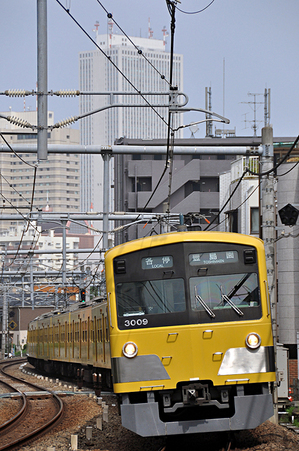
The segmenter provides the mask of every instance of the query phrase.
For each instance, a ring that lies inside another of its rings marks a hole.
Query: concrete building
[[[64,212],[79,212],[80,208],[80,156],[75,154],[49,154],[48,160],[37,163],[37,155],[30,153],[23,153],[18,156],[14,152],[9,153],[0,153],[0,169],[1,173],[0,184],[1,201],[0,206],[0,230],[7,229],[11,232],[18,227],[16,223],[1,222],[1,213],[14,213],[18,212],[29,213],[31,206],[33,187],[34,189],[33,207],[34,211],[40,209],[45,211]],[[37,142],[37,134],[16,126],[1,117],[0,122],[0,131],[5,134],[5,138],[13,149],[15,144],[31,144]],[[48,144],[79,144],[79,130],[68,128],[54,129],[48,133]],[[14,112],[2,112],[3,116],[13,116],[36,125],[36,111]],[[54,125],[54,116],[52,112],[48,112],[48,126]],[[36,178],[34,180],[34,168],[37,164]]]
[[[276,249],[278,266],[277,270],[278,288],[278,325],[279,341],[289,348],[290,359],[297,359],[298,354],[299,332],[299,246],[298,238],[299,234],[299,220],[293,227],[282,225],[279,215],[277,215],[277,245]],[[277,173],[278,177],[277,190],[277,212],[289,203],[299,210],[299,167],[296,161],[282,164],[278,169]]]
[[[52,310],[52,308],[46,307],[39,307],[33,311],[31,307],[13,307],[9,309],[9,313],[8,334],[9,338],[8,343],[8,347],[7,351],[10,352],[14,346],[17,351],[21,351],[25,353],[26,346],[27,342],[27,333],[28,323],[34,319],[38,316],[48,312]],[[2,335],[2,331],[0,331],[0,354],[1,356]]]
[[[298,151],[294,150],[287,163],[283,163],[277,170],[277,177],[275,185],[276,194],[276,232],[275,251],[277,291],[277,312],[278,342],[288,350],[289,359],[290,384],[294,383],[292,378],[298,378],[299,315],[299,245],[298,241],[299,233],[299,219],[294,226],[286,226],[281,222],[279,211],[289,203],[299,210],[299,168],[298,164],[299,158]],[[221,230],[248,234],[260,236],[259,223],[259,180],[257,176],[247,175],[242,181],[234,195],[220,217],[220,226]],[[220,175],[220,206],[224,204],[231,194],[244,170],[246,158],[240,158],[231,163],[231,170]],[[291,145],[291,138],[280,138],[274,146],[275,159],[276,163],[283,158]],[[250,157],[249,164],[254,172],[258,172],[258,157]]]
[[[259,180],[257,176],[247,173],[234,195],[232,196],[224,210],[220,215],[219,222],[219,230],[246,234],[250,235],[259,236]],[[248,160],[250,169],[258,174],[259,170],[259,157],[240,157],[231,162],[231,167],[230,171],[220,174],[219,205],[222,206],[227,202],[240,179],[246,166]]]
[[[80,90],[84,92],[105,93],[115,93],[115,95],[88,95],[80,96],[80,114],[84,114],[103,108],[109,108],[80,120],[81,143],[86,145],[90,144],[102,146],[112,145],[116,139],[122,137],[142,139],[166,138],[167,128],[161,117],[168,118],[168,108],[156,108],[157,112],[148,107],[141,108],[135,107],[119,108],[118,104],[135,104],[139,105],[146,104],[122,75],[122,72],[140,92],[169,92],[169,84],[150,65],[143,57],[144,55],[158,71],[168,79],[170,64],[170,53],[165,50],[165,39],[160,39],[133,37],[129,38],[113,33],[113,25],[109,23],[109,34],[96,34],[96,42],[109,59],[98,49],[90,51],[80,52],[79,57],[79,78]],[[103,169],[102,158],[98,156],[87,155],[81,157],[81,211],[103,211],[102,193],[103,187]],[[173,85],[183,89],[183,55],[174,55]],[[147,95],[146,97],[151,104],[168,104],[168,96]],[[182,120],[179,114],[174,117],[174,126],[179,126]],[[143,55],[139,54],[131,41],[141,50]],[[119,68],[118,72],[111,62]],[[127,95],[132,92],[136,95]],[[123,93],[117,96],[117,92]],[[113,172],[110,179],[113,180]],[[180,131],[177,136],[181,136]]]
[[[193,214],[196,218],[201,215],[211,222],[218,213],[219,209],[219,174],[229,170],[233,156],[217,155],[178,155],[174,157],[172,176],[170,206],[170,212],[180,213],[184,215]],[[157,190],[148,204],[148,201],[160,178],[165,168],[165,155],[135,154],[131,155],[116,155],[115,160],[115,211],[142,212],[146,206],[146,212],[163,213],[168,200],[169,186],[169,170],[167,170]],[[152,226],[150,224],[145,227],[136,225],[115,234],[117,244],[125,241],[144,236],[150,232]],[[166,145],[165,140],[142,141],[122,139],[117,144],[137,146]],[[205,228],[208,224],[203,217],[197,221]],[[196,146],[196,140],[184,140],[191,146]],[[180,140],[176,140],[175,145],[180,146]]]

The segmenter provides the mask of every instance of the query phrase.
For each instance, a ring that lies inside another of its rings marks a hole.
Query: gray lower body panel
[[[248,429],[253,429],[268,419],[273,415],[273,403],[271,394],[262,394],[264,395],[239,396],[234,398],[235,404],[235,414],[230,418],[218,418],[188,421],[162,422],[159,417],[159,410],[157,402],[153,402],[137,404],[122,404],[121,409],[122,423],[124,427],[144,437],[183,434],[229,431],[234,431]]]

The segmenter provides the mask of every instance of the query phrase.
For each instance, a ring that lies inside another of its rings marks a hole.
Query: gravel
[[[48,447],[55,447],[55,451],[66,451],[71,449],[71,435],[78,435],[78,450],[109,451],[157,451],[163,449],[167,444],[167,451],[185,450],[192,451],[222,451],[227,441],[225,434],[205,434],[178,436],[166,438],[162,437],[146,438],[140,437],[122,427],[115,396],[103,394],[103,400],[108,406],[108,422],[102,422],[102,430],[96,428],[97,418],[102,418],[103,408],[91,394],[76,394],[63,397],[66,407],[66,412],[62,422],[49,433],[30,445],[20,447],[19,450],[26,451],[48,451]],[[299,435],[283,426],[277,426],[268,421],[252,431],[243,431],[235,435],[235,442],[231,449],[246,451],[270,451],[299,450]],[[13,401],[7,402],[0,398],[0,424],[7,416],[7,409],[14,409]],[[62,390],[61,385],[43,380],[37,380],[38,385],[46,386],[51,390]],[[86,426],[92,426],[92,437],[89,441],[86,437]],[[21,374],[25,378],[33,378],[30,376]]]

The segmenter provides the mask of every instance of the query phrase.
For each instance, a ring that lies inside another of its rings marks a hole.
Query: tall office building
[[[96,32],[96,43],[102,50],[97,49],[79,53],[79,78],[80,90],[84,92],[94,92],[94,95],[84,95],[80,97],[80,115],[103,108],[101,112],[88,116],[80,121],[81,139],[81,144],[105,146],[113,144],[115,140],[121,137],[142,139],[165,138],[167,133],[168,107],[154,109],[147,107],[122,107],[118,105],[131,104],[140,105],[145,104],[144,100],[137,94],[132,85],[141,92],[154,93],[163,92],[168,93],[169,85],[170,53],[165,50],[165,29],[163,39],[133,37],[129,38],[113,33],[113,24],[108,22],[109,32],[103,35]],[[92,207],[96,211],[102,211],[103,207],[102,202],[102,158],[98,156],[81,156],[81,211],[89,211]],[[183,88],[183,56],[175,53],[173,69],[173,86],[177,86],[181,92]],[[168,96],[146,95],[149,104],[168,104]],[[179,126],[182,120],[179,114],[174,116],[174,127]],[[132,43],[142,52],[138,52]],[[179,131],[176,137],[181,136]]]

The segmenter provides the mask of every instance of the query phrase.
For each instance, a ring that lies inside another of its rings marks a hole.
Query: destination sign
[[[238,251],[221,251],[219,252],[207,252],[203,253],[189,254],[189,262],[191,266],[204,265],[221,264],[234,263],[238,262]]]
[[[173,257],[171,256],[157,256],[153,257],[148,257],[142,258],[142,269],[154,269],[165,268],[169,268],[173,267]]]

